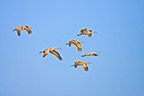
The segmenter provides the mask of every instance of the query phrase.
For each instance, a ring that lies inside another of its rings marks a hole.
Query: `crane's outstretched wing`
[[[32,34],[32,32],[30,28],[23,28],[29,33],[27,34]]]
[[[81,32],[86,31],[87,31],[87,28],[83,29],[82,28]]]
[[[87,71],[88,71],[88,67],[87,64],[83,64],[84,70]]]
[[[48,55],[48,51],[44,51],[43,57],[46,57],[44,56]]]
[[[91,37],[92,35],[92,33],[89,33],[88,36]]]
[[[20,36],[20,32],[22,31],[18,30],[17,31],[18,36]]]
[[[49,52],[53,54],[58,58],[60,59],[58,60],[62,60],[62,58],[58,52],[54,50]]]
[[[78,49],[78,51],[82,51],[82,47],[80,42],[76,43],[73,44],[76,45]]]

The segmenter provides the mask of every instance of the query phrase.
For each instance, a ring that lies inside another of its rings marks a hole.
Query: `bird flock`
[[[40,53],[43,53],[43,57],[47,56],[49,52],[54,55],[60,60],[62,60],[62,58],[60,54],[55,50],[62,49],[60,48],[55,48],[51,47],[44,50],[45,51],[40,51]],[[93,62],[86,62],[78,60],[79,61],[74,62],[74,65],[71,65],[72,67],[75,66],[73,67],[77,68],[77,66],[83,66],[84,70],[87,71],[88,71],[88,65],[86,64],[90,64]],[[30,34],[32,34],[31,28],[32,30],[32,28],[28,26],[20,26],[16,28],[12,31],[17,31],[18,36],[20,36],[21,32],[21,30],[26,30],[30,36]],[[81,44],[85,42],[82,41],[72,40],[67,43],[65,44],[69,46],[69,47],[73,44],[77,47],[78,51],[82,51],[82,45]],[[82,29],[80,34],[77,34],[77,36],[86,35],[88,35],[88,37],[91,37],[93,33],[98,33],[95,31],[96,32],[92,32],[92,30],[87,30],[87,28],[83,29]],[[100,52],[98,51],[96,52],[90,52],[86,54],[82,55],[81,56],[81,57],[90,56],[98,56]]]

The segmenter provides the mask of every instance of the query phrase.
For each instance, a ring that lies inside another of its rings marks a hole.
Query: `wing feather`
[[[71,46],[71,44],[74,44],[76,47],[77,45],[78,51],[82,51],[81,43],[75,40],[76,41],[72,40],[69,42],[69,46]]]
[[[62,58],[58,52],[54,50],[49,52],[53,54],[58,58],[60,59],[58,60],[62,60]]]
[[[47,53],[50,51],[44,51],[43,57],[44,57],[49,54]]]
[[[18,36],[20,36],[20,32],[22,31],[18,30],[17,31]]]
[[[29,26],[25,26],[27,28],[31,28]]]
[[[32,30],[31,32],[30,28],[23,28],[29,33],[27,34],[32,34]]]
[[[78,51],[82,51],[82,47],[80,42],[75,43],[73,44],[76,45],[78,49]]]
[[[92,33],[88,34],[89,37],[93,36],[92,35]]]
[[[73,45],[76,41],[77,40],[73,40],[69,41],[69,45],[70,47],[72,43]]]
[[[71,46],[71,44],[75,43],[71,41],[69,42],[69,46]]]
[[[84,70],[87,71],[88,71],[88,67],[87,64],[83,64]]]
[[[87,31],[87,28],[83,29],[82,28],[81,32],[86,31]]]
[[[98,56],[96,55],[98,54],[94,53],[91,55]]]

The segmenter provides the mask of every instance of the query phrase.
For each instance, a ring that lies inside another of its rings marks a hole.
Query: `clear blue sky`
[[[144,26],[144,0],[38,0],[0,0],[0,28],[1,30],[0,41],[0,96],[144,96]],[[64,59],[61,61],[51,54],[50,54],[44,58],[38,52],[50,47],[61,47],[62,49],[58,51]],[[11,31],[15,28],[24,25],[28,25],[32,27],[33,35],[28,35],[26,31],[22,31],[21,35],[19,38],[16,32]],[[82,45],[83,49],[82,52],[78,52],[76,47],[74,46],[69,47],[65,45],[70,39],[74,39],[85,42]],[[81,65],[76,69],[70,66],[77,60],[92,62],[89,66],[89,71],[86,73]],[[87,36],[76,37],[80,30],[86,27],[98,32],[90,38]],[[81,58],[80,55],[90,52],[94,52],[99,50],[101,54],[97,57],[89,57]]]

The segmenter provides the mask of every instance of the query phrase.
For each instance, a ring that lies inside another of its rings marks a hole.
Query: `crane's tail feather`
[[[96,31],[92,33],[98,33]]]
[[[88,62],[87,64],[92,64],[92,62]]]

